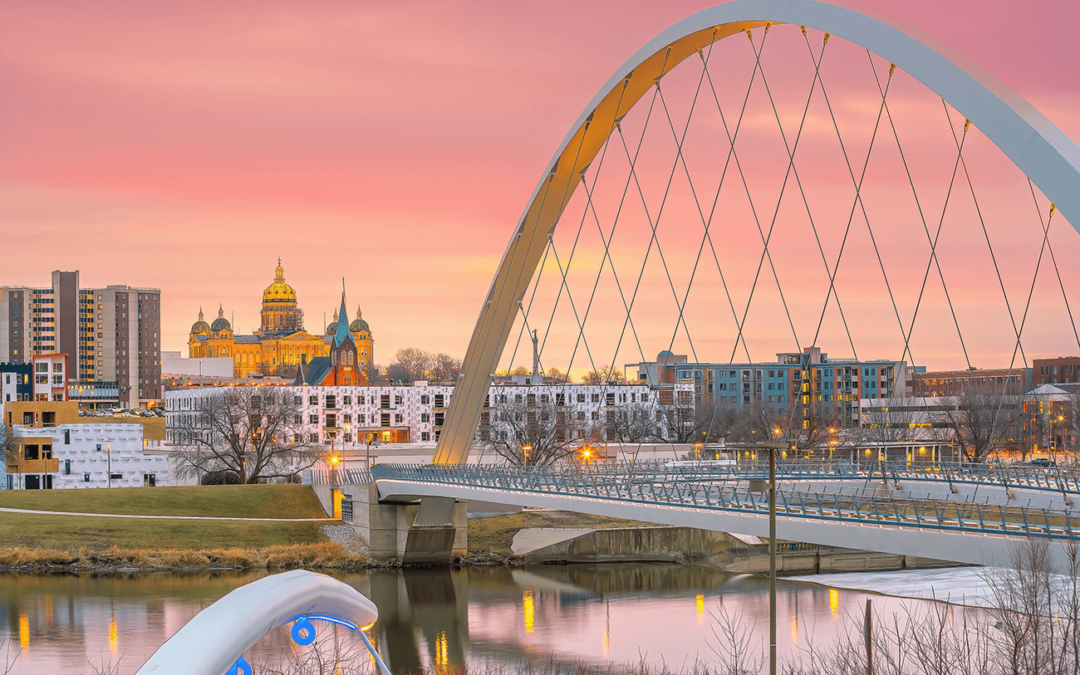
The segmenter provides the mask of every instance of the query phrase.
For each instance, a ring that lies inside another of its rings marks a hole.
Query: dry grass
[[[81,549],[101,551],[116,547],[122,549],[163,549],[212,550],[239,547],[261,549],[278,545],[313,544],[327,541],[317,522],[285,522],[220,521],[108,518],[99,517],[10,513],[2,513],[0,517],[0,544],[12,547],[77,551]]]
[[[39,571],[57,569],[76,570],[125,569],[282,569],[303,568],[326,569],[356,569],[376,566],[375,562],[363,556],[349,554],[336,542],[322,542],[313,544],[275,545],[261,549],[251,548],[190,549],[184,550],[111,547],[103,550],[92,550],[85,547],[73,552],[64,550],[17,547],[0,549],[0,568]]]

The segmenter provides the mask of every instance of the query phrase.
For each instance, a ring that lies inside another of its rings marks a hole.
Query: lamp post
[[[339,430],[336,428],[331,428],[327,427],[326,432],[331,441],[330,466],[330,480],[332,485],[337,483],[337,467],[339,460],[335,450],[335,441]]]
[[[107,442],[107,487],[111,488],[111,442]]]
[[[788,445],[784,443],[763,443],[744,446],[748,449],[767,451],[768,457],[769,476],[767,487],[769,502],[769,570],[770,624],[769,659],[769,675],[776,675],[777,653],[777,619],[776,596],[776,484],[775,480],[776,470],[776,453],[788,449]],[[761,491],[761,484],[755,485],[756,481],[751,481],[750,490]]]
[[[521,448],[523,454],[523,458],[524,464],[523,468],[527,471],[528,461],[529,455],[532,449],[532,445],[523,445]]]

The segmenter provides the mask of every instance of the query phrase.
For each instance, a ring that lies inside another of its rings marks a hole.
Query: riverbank
[[[311,487],[295,485],[253,485],[0,493],[0,570],[32,571],[191,570],[282,570],[300,568],[320,570],[354,570],[400,566],[400,560],[378,558],[351,526],[327,517]],[[467,552],[452,559],[452,566],[518,566],[534,564],[669,562],[745,574],[763,573],[768,569],[767,545],[757,538],[559,511],[529,510],[516,513],[468,519]],[[785,575],[830,572],[880,571],[945,566],[949,563],[885,554],[781,542],[778,570]]]
[[[379,561],[366,556],[363,540],[346,541],[333,533],[341,530],[341,521],[327,521],[330,526],[309,522],[241,522],[210,520],[143,520],[43,514],[5,513],[0,517],[0,541],[16,545],[0,546],[0,571],[109,571],[113,570],[290,569],[357,570],[400,566],[398,561]],[[469,554],[452,562],[456,566],[521,566],[527,560],[513,552],[511,546],[515,535],[525,528],[615,528],[639,525],[631,521],[560,512],[527,512],[469,520]]]

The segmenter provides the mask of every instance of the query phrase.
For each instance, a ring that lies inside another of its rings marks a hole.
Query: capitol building
[[[284,271],[279,258],[273,282],[263,291],[260,328],[251,335],[235,335],[230,322],[226,319],[223,307],[219,306],[218,317],[208,325],[201,309],[189,337],[189,358],[230,357],[233,361],[234,377],[240,378],[258,374],[293,378],[299,366],[310,363],[315,359],[329,357],[339,321],[348,321],[348,317],[335,312],[334,321],[326,328],[326,335],[313,335],[303,328],[303,311],[298,307],[295,289],[285,282]],[[356,348],[356,364],[368,381],[373,360],[373,340],[370,328],[357,307],[356,317],[347,327]]]

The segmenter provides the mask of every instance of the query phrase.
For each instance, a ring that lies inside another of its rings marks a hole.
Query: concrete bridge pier
[[[448,564],[454,556],[464,557],[467,552],[467,505],[465,501],[446,497],[396,497],[391,501],[380,502],[376,483],[345,485],[312,485],[328,514],[342,516],[342,504],[351,504],[352,522],[346,521],[369,546],[372,558],[379,560],[401,560],[404,565]]]

